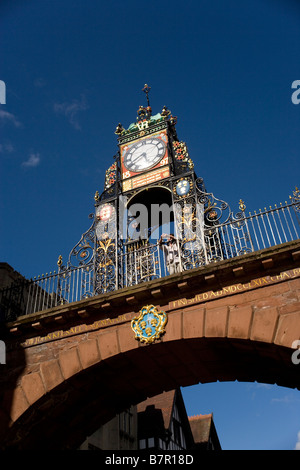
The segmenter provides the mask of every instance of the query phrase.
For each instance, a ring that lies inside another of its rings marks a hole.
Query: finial
[[[62,264],[62,255],[59,255],[57,263],[58,267],[60,268]]]
[[[99,194],[98,190],[97,190],[94,197],[94,199],[97,203],[99,200]]]
[[[115,134],[119,135],[123,133],[122,132],[124,131],[124,129],[121,123],[120,122],[116,128],[115,133]]]
[[[239,209],[243,212],[245,211],[246,207],[246,206],[242,200],[241,198],[239,201]]]
[[[166,118],[171,115],[171,111],[167,108],[168,107],[164,105],[162,110],[161,112],[161,116],[165,117]]]
[[[148,95],[150,91],[151,87],[146,84],[145,84],[143,89],[141,90],[144,92],[145,92],[147,99],[148,107],[150,107],[150,104]]]

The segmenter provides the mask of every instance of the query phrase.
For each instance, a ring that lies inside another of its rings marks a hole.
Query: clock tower
[[[106,172],[103,193],[95,193],[95,212],[92,225],[82,236],[80,240],[70,253],[67,266],[63,266],[61,258],[58,263],[62,281],[67,283],[70,270],[79,268],[81,273],[81,283],[85,297],[92,296],[131,286],[208,264],[207,238],[204,229],[218,221],[219,217],[205,190],[203,180],[197,176],[185,142],[179,140],[176,131],[177,119],[165,105],[160,112],[153,115],[149,100],[150,87],[146,84],[143,89],[147,99],[147,106],[139,106],[136,120],[125,129],[120,122],[115,131],[118,142],[118,150],[111,165]],[[220,243],[215,250],[214,241],[210,236],[210,255],[220,249]]]
[[[204,210],[197,191],[204,192],[203,180],[196,176],[193,163],[189,155],[186,144],[178,139],[175,126],[177,119],[165,105],[159,113],[153,115],[149,100],[150,87],[146,84],[143,89],[147,98],[147,106],[139,106],[136,121],[126,129],[119,123],[116,129],[119,149],[114,162],[106,172],[104,192],[100,195],[97,191],[95,198],[96,213],[94,226],[96,242],[94,254],[95,284],[97,294],[165,276],[171,272],[166,259],[169,233],[172,233],[178,259],[177,272],[205,264],[203,222]]]

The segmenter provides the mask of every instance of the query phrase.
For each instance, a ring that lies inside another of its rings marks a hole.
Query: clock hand
[[[132,163],[134,164],[138,162],[141,158],[144,158],[146,161],[147,157],[147,153],[145,152],[140,153],[142,154],[137,155],[135,159],[132,159]]]
[[[152,157],[154,151],[156,154],[156,147],[151,146],[149,150],[146,152],[147,151],[142,151],[142,153],[137,155],[137,157],[133,160],[133,163],[137,162],[141,157],[143,157],[147,160],[148,157]]]

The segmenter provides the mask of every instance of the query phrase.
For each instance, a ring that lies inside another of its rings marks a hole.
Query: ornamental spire
[[[151,89],[151,87],[146,84],[145,84],[143,89],[141,90],[146,93],[148,107],[150,107],[150,105],[149,96],[148,96]]]
[[[142,120],[146,119],[149,120],[152,114],[152,110],[150,105],[149,96],[148,97],[151,87],[146,84],[145,84],[143,89],[142,90],[146,95],[147,101],[147,105],[146,109],[144,106],[139,106],[139,108],[137,112],[138,116],[137,120]]]

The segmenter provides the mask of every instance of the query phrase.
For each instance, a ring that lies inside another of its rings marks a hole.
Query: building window
[[[146,441],[145,439],[141,439],[139,442],[139,448],[141,449],[145,449],[146,447]]]
[[[151,437],[147,439],[143,439],[139,440],[139,449],[143,449],[156,447],[155,446],[155,441],[154,437]]]
[[[148,448],[153,447],[154,447],[154,437],[152,437],[148,439]]]
[[[131,434],[132,425],[131,420],[132,422],[132,413],[128,410],[119,415],[119,428],[120,432],[125,433],[129,435]]]

